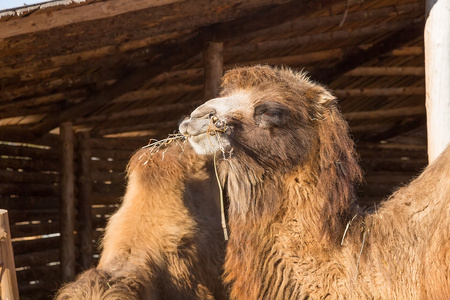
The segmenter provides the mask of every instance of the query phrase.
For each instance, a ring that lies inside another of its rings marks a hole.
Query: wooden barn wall
[[[11,233],[20,295],[22,299],[50,299],[52,295],[60,284],[59,255],[60,237],[59,208],[59,141],[58,136],[49,136],[31,144],[23,142],[20,138],[16,140],[0,141],[0,207],[9,210]],[[99,255],[99,241],[108,218],[117,208],[125,189],[125,178],[127,162],[135,150],[146,144],[146,140],[91,139],[89,144],[91,148],[91,158],[90,162],[91,178],[93,264],[97,263]],[[85,219],[84,215],[76,215],[77,230]],[[82,271],[79,261],[80,254],[77,249],[77,272]],[[75,167],[80,156],[75,155]],[[77,236],[77,245],[80,240]]]
[[[360,205],[365,206],[376,206],[399,188],[407,184],[421,173],[428,163],[427,156],[426,145],[425,141],[421,144],[403,144],[391,143],[369,144],[357,144],[357,150],[360,157],[360,164],[363,170],[364,174],[363,182],[358,187],[357,192]]]
[[[0,207],[9,210],[14,253],[21,299],[49,299],[60,283],[59,258],[59,140],[57,136],[48,136],[30,145],[19,140],[0,141]],[[108,218],[115,212],[125,191],[126,164],[135,150],[147,143],[147,139],[113,139],[91,138],[89,142],[91,155],[90,164],[91,197],[92,203],[92,221],[93,264],[97,263],[99,255],[99,241]],[[398,145],[390,143],[388,144],[361,144],[357,147],[365,174],[365,182],[357,189],[363,205],[372,205],[388,195],[398,187],[407,183],[423,169],[427,162],[426,145]],[[83,271],[79,262],[80,254],[77,249],[77,272]],[[86,216],[77,215],[77,229]],[[79,159],[76,154],[75,167]]]
[[[59,162],[58,137],[49,137],[32,144],[25,143],[18,141],[0,141],[0,207],[8,210],[19,290],[22,299],[37,299],[41,298],[40,291],[52,290],[58,281],[59,275]]]

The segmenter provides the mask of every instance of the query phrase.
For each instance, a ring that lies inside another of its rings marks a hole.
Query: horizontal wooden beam
[[[320,61],[333,60],[341,59],[344,55],[345,49],[333,49],[329,50],[305,53],[297,55],[279,57],[263,58],[256,60],[248,61],[244,61],[240,64],[245,63],[245,65],[263,64],[276,65],[293,65],[306,64]]]
[[[240,55],[257,51],[272,51],[290,47],[298,47],[302,45],[320,42],[353,38],[367,35],[371,35],[382,32],[384,33],[389,32],[396,31],[424,20],[422,18],[418,18],[416,19],[409,19],[392,22],[377,24],[369,26],[357,28],[353,30],[346,29],[315,34],[305,35],[293,38],[281,40],[276,40],[266,41],[231,47],[224,49],[224,55],[232,56],[233,55]]]
[[[344,97],[375,97],[398,96],[423,95],[425,95],[425,87],[398,87],[396,88],[373,88],[351,89],[339,89],[334,91],[334,94],[341,98]]]
[[[176,94],[201,91],[203,89],[203,85],[197,85],[177,84],[179,85],[165,86],[165,87],[134,91],[126,93],[115,99],[111,102],[116,103],[129,102],[148,99],[153,98],[153,99],[159,97],[172,94]]]
[[[112,17],[117,15],[153,7],[161,6],[182,1],[184,0],[112,0],[111,1],[101,2],[85,3],[71,7],[61,6],[61,9],[51,11],[50,13],[46,13],[44,9],[40,14],[39,9],[45,8],[45,4],[33,6],[36,7],[34,15],[27,11],[26,17],[18,18],[14,18],[9,21],[3,22],[0,28],[0,39],[23,34],[52,29],[53,28],[83,22]],[[77,2],[72,1],[60,1],[72,4]]]
[[[141,124],[130,126],[124,126],[113,128],[93,129],[93,133],[102,136],[113,134],[129,132],[136,131],[159,130],[164,129],[168,129],[172,128],[175,130],[177,129],[178,121],[179,120],[171,120],[173,121],[161,122],[149,123],[145,124]]]
[[[385,109],[370,111],[364,111],[350,112],[345,114],[346,119],[350,120],[371,119],[379,119],[395,117],[407,117],[419,115],[425,115],[426,111],[424,106],[415,106],[411,107],[406,107],[390,109]]]
[[[330,10],[330,15],[318,17],[299,18],[292,21],[286,22],[280,25],[257,31],[247,34],[243,37],[250,39],[263,36],[278,35],[285,33],[299,32],[308,30],[314,28],[329,26],[335,26],[341,23],[344,17],[344,13],[336,14]],[[349,12],[345,17],[345,24],[352,22],[363,21],[375,18],[384,18],[395,17],[402,15],[424,10],[424,2],[416,2],[412,3],[393,5],[389,4],[389,6],[373,9],[366,9],[361,11]]]
[[[390,54],[390,55],[397,56],[416,56],[423,55],[424,53],[424,47],[420,46],[406,46],[398,49],[394,49]]]
[[[425,67],[359,67],[344,74],[344,76],[425,76]]]
[[[105,115],[99,115],[82,118],[76,120],[75,124],[84,124],[88,123],[99,122],[107,120],[114,120],[126,118],[142,116],[144,115],[159,114],[164,113],[170,111],[185,110],[190,108],[192,109],[205,102],[202,100],[197,100],[199,101],[189,102],[175,103],[171,104],[150,106],[144,108],[134,109],[124,111]]]

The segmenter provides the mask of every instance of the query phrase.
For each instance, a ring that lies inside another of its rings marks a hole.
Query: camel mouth
[[[212,130],[208,130],[200,132],[187,136],[187,140],[198,154],[203,155],[211,155],[220,152],[224,153],[226,152],[230,152],[231,148],[230,143],[226,135],[226,131]]]

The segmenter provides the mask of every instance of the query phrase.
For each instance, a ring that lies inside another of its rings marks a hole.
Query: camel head
[[[236,69],[229,72],[223,77],[222,92],[220,97],[208,101],[193,111],[191,115],[180,124],[180,131],[186,136],[197,153],[204,155],[222,152],[225,157],[250,157],[257,164],[267,170],[273,169],[286,171],[299,165],[318,147],[318,124],[327,117],[329,109],[334,109],[334,97],[323,87],[313,83],[302,73],[295,73],[286,69],[276,69],[264,66]]]

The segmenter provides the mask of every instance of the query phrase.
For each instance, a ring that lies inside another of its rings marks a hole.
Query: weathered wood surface
[[[92,208],[91,210],[92,205],[91,170],[90,164],[91,158],[91,152],[89,140],[90,138],[89,132],[81,132],[77,134],[78,162],[77,184],[78,190],[78,219],[79,229],[78,231],[80,238],[79,238],[80,264],[83,269],[86,269],[91,266],[92,262]]]
[[[0,287],[1,289],[1,299],[15,300],[19,300],[18,285],[17,281],[15,268],[14,255],[11,243],[11,233],[10,229],[9,224],[8,212],[4,209],[0,209],[0,252],[1,277]]]
[[[223,65],[223,43],[211,42],[207,42],[204,47],[203,54],[204,76],[204,85],[203,94],[204,100],[208,100],[214,98],[218,95],[219,91],[224,68]]]
[[[142,0],[123,0],[119,1],[98,2],[67,9],[55,10],[50,15],[46,14],[38,14],[34,15],[30,18],[21,18],[16,20],[11,25],[7,22],[7,26],[0,26],[0,39],[32,32],[46,30],[57,27],[80,22],[84,22],[98,19],[111,17],[116,15],[138,10],[169,4],[182,1],[183,0],[154,0],[150,1]],[[71,5],[73,1],[65,1]]]
[[[75,238],[74,234],[75,228],[75,206],[74,183],[74,136],[72,124],[69,122],[65,122],[60,127],[62,148],[61,146],[61,160],[60,183],[60,193],[61,199],[60,210],[61,214],[60,218],[61,230],[60,256],[61,266],[61,278],[62,282],[72,281],[75,277]]]

